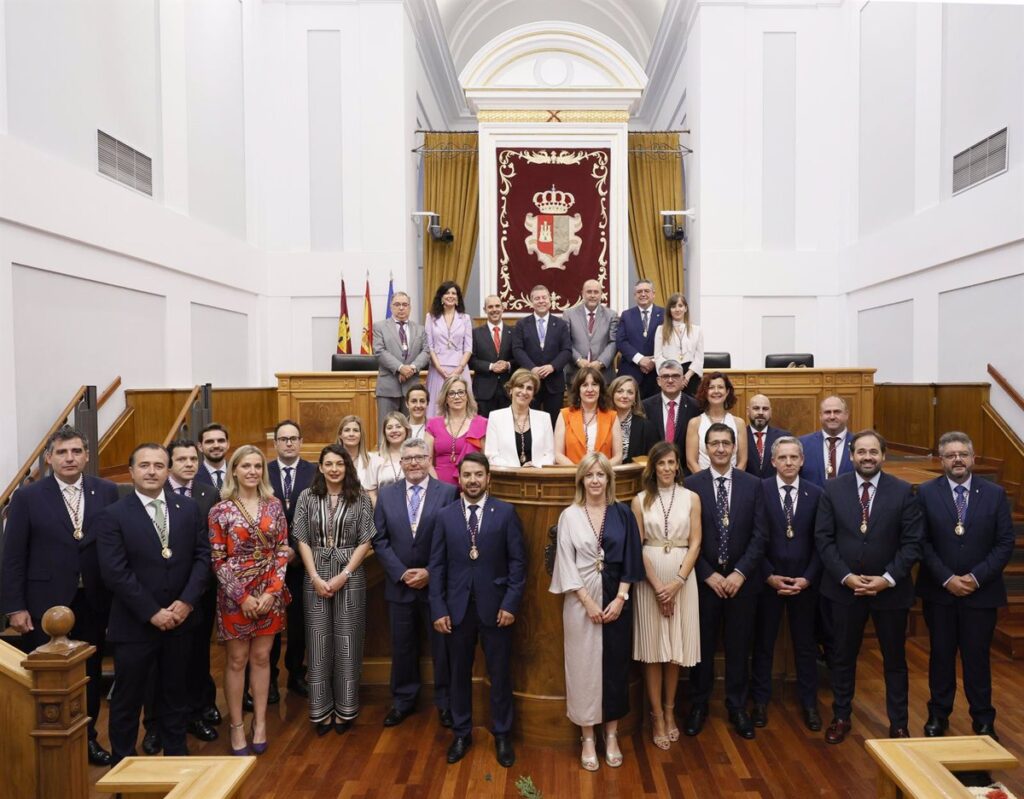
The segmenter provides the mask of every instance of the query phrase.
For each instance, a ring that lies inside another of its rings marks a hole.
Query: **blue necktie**
[[[538,324],[538,336],[540,346],[543,350],[546,336],[546,316],[538,319],[537,326]]]
[[[955,504],[958,520],[961,524],[965,521],[966,515],[966,509],[967,505],[966,500],[966,487],[959,485],[954,488],[955,498]]]
[[[479,523],[477,514],[479,507],[478,505],[470,505],[469,508],[470,514],[468,523],[470,531],[474,536],[478,533]]]
[[[718,485],[716,499],[716,520],[718,532],[718,559],[720,566],[728,562],[728,509],[728,497],[725,477],[717,477]]]
[[[418,518],[421,501],[421,493],[424,489],[419,485],[411,485],[412,495],[408,508],[409,521],[415,535],[415,525]]]

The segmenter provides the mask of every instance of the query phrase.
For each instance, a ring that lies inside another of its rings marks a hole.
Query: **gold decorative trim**
[[[585,110],[571,109],[565,110],[517,109],[499,110],[480,110],[477,115],[478,123],[604,123],[627,124],[630,118],[629,111],[598,110]]]

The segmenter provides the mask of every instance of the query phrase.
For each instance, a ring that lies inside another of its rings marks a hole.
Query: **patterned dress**
[[[347,580],[343,588],[329,599],[316,594],[308,574],[304,574],[303,595],[306,632],[310,721],[318,724],[336,715],[344,720],[356,719],[359,711],[359,692],[365,632],[366,580],[364,569],[361,564]],[[376,532],[371,501],[365,493],[360,492],[358,505],[349,505],[339,502],[332,521],[327,497],[315,496],[307,488],[297,498],[292,532],[296,540],[310,547],[317,575],[324,580],[332,579],[344,570],[357,547],[372,540]]]
[[[250,521],[235,500],[225,500],[214,506],[208,516],[213,568],[218,581],[216,620],[219,640],[247,640],[259,635],[275,635],[286,626],[286,605],[292,600],[284,581],[287,561],[288,531],[283,508],[278,498],[260,499],[258,518]],[[275,600],[269,612],[254,620],[246,619],[241,610],[241,604],[250,596],[258,599],[262,593],[274,594]]]
[[[428,313],[425,323],[425,328],[428,348],[446,370],[452,370],[459,364],[465,354],[472,351],[472,319],[467,313],[455,313],[450,329],[443,316],[436,319]],[[432,361],[429,367],[426,386],[430,397],[427,414],[428,418],[437,414],[436,400],[445,379],[435,368]],[[471,392],[471,379],[468,363],[461,374],[466,384],[467,391]]]

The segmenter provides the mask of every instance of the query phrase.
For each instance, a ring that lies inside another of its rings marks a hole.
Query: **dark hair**
[[[725,410],[730,410],[736,404],[736,394],[732,383],[728,376],[719,371],[704,374],[700,382],[696,395],[696,400],[701,411],[705,413],[710,405],[707,396],[708,388],[712,380],[719,379],[723,380],[727,389],[727,395],[724,404]]]
[[[85,434],[77,428],[66,423],[56,430],[48,439],[46,443],[45,450],[46,454],[52,454],[53,446],[56,442],[62,442],[72,440],[77,438],[81,440],[86,451],[89,451],[89,443]]]
[[[429,403],[430,395],[429,391],[424,384],[420,383],[408,388],[405,393],[405,399],[408,403],[408,399],[411,394],[416,391],[422,391],[426,396]]]
[[[188,439],[176,439],[169,443],[166,448],[167,453],[170,460],[173,460],[175,450],[179,448],[191,448],[195,450],[198,457],[199,453],[199,449],[198,445],[194,440]]]
[[[607,395],[607,386],[601,371],[590,366],[580,368],[573,380],[569,393],[569,404],[571,408],[577,409],[581,407],[580,389],[588,377],[592,377],[599,388],[597,403],[597,408],[603,412],[609,409],[609,399]]]
[[[850,441],[850,451],[853,451],[857,442],[860,438],[871,436],[875,437],[879,441],[881,453],[885,454],[887,445],[885,438],[875,430],[868,428],[852,434]]]
[[[736,434],[732,427],[720,422],[716,422],[711,424],[705,434],[704,441],[706,448],[710,435],[713,433],[718,433],[724,431],[728,433],[733,444],[735,445],[736,441]]]
[[[128,464],[129,468],[134,466],[135,457],[138,452],[151,449],[160,451],[167,455],[169,464],[170,457],[168,452],[162,444],[150,442],[139,444],[133,449],[129,457]]]
[[[281,427],[288,425],[295,427],[298,433],[300,439],[302,436],[301,428],[298,423],[290,419],[286,419],[279,421],[274,429],[274,438],[276,439]]]
[[[656,471],[657,463],[671,453],[677,459],[676,484],[683,485],[682,462],[679,449],[673,442],[659,441],[652,446],[648,454],[648,458],[642,474],[642,485],[645,495],[643,504],[645,509],[650,508],[653,503],[659,489]]]
[[[485,474],[490,474],[490,464],[488,459],[483,453],[477,452],[470,452],[464,456],[459,465],[459,472],[461,476],[461,466],[467,462],[474,463],[484,466]]]
[[[225,433],[225,438],[230,439],[230,436],[227,428],[220,424],[215,422],[207,425],[200,430],[198,438],[198,442],[202,443],[206,433],[214,431],[219,431]]]
[[[341,444],[329,444],[321,450],[317,463],[322,466],[325,457],[329,454],[340,456],[343,460],[345,472],[342,482],[342,499],[348,505],[353,505],[357,503],[362,489],[357,472],[351,457]],[[313,478],[309,490],[312,496],[323,497],[327,495],[327,489],[326,480],[322,472],[318,469]]]
[[[442,296],[450,290],[454,288],[457,294],[456,312],[465,313],[465,308],[463,294],[460,286],[454,281],[444,281],[439,286],[432,301],[430,313],[436,319],[442,315],[443,309]]]

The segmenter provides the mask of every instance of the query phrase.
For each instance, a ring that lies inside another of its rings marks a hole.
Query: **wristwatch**
[[[629,596],[628,592],[624,592],[617,594],[617,598],[621,598],[624,602],[629,600]]]
[[[348,578],[352,576],[353,572],[350,571],[346,568],[342,570],[342,574],[343,574]]]

